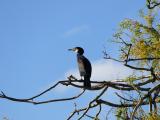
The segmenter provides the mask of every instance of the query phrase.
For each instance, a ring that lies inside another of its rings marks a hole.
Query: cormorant
[[[81,78],[84,77],[84,88],[91,88],[90,78],[91,76],[92,69],[91,64],[88,59],[84,56],[83,55],[84,51],[83,48],[79,47],[74,47],[76,48],[69,49],[67,50],[73,51],[77,53],[77,59],[79,70],[79,71]]]

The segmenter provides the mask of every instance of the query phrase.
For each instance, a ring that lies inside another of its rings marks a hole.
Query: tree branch
[[[103,91],[96,97],[94,97],[96,98],[92,100],[89,104],[87,108],[83,114],[77,119],[80,120],[85,116],[83,115],[87,115],[86,114],[89,110],[92,104],[98,100],[106,91],[108,88],[108,86],[107,86],[103,89],[105,90],[101,90]]]
[[[148,93],[144,95],[145,96],[141,98],[138,103],[135,107],[131,116],[131,120],[135,119],[134,118],[134,116],[139,106],[143,104],[144,99],[145,99],[149,96],[156,90],[160,88],[160,84],[159,84],[153,88],[152,89],[148,91]]]
[[[148,6],[147,4],[148,9],[154,9],[155,7],[160,5],[160,3],[150,0],[147,0],[148,4]]]

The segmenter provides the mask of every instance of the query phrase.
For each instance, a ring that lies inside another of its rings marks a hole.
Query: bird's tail
[[[84,88],[91,88],[91,86],[90,77],[88,76],[84,76]]]

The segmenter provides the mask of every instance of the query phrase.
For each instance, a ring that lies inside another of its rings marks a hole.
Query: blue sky
[[[109,41],[118,27],[118,23],[125,18],[137,18],[139,9],[145,7],[145,0],[119,0],[115,1],[111,0],[103,0],[99,1],[95,0],[25,0],[0,0],[0,57],[1,55],[0,64],[0,90],[11,96],[19,98],[31,97],[56,82],[56,81],[65,79],[66,75],[71,72],[76,73],[76,68],[77,68],[75,56],[74,54],[67,51],[67,49],[77,46],[82,46],[85,50],[85,54],[98,69],[97,71],[101,71],[97,63],[102,60],[103,56],[102,52],[104,49],[104,45],[113,55],[116,48]],[[22,103],[17,103],[0,99],[1,108],[0,109],[0,119],[6,116],[11,120],[51,120],[55,119],[64,120],[74,108],[73,102],[53,103],[35,106],[30,104]],[[76,91],[68,93],[66,89],[62,90],[57,89],[56,91],[52,91],[43,97],[44,99],[64,97],[73,95],[77,93]],[[78,103],[86,105],[88,95],[83,98],[78,100]],[[113,64],[112,68],[116,67],[120,65]],[[108,71],[107,64],[111,65],[107,63],[105,66]],[[106,78],[103,75],[103,80]],[[106,75],[112,75],[111,73]]]

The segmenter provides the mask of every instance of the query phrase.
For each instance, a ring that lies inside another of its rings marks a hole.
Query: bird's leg
[[[84,78],[85,77],[81,76],[81,80],[84,80]]]
[[[81,82],[83,80],[84,82],[84,76],[81,76]],[[84,83],[83,84],[83,90],[85,90]]]

